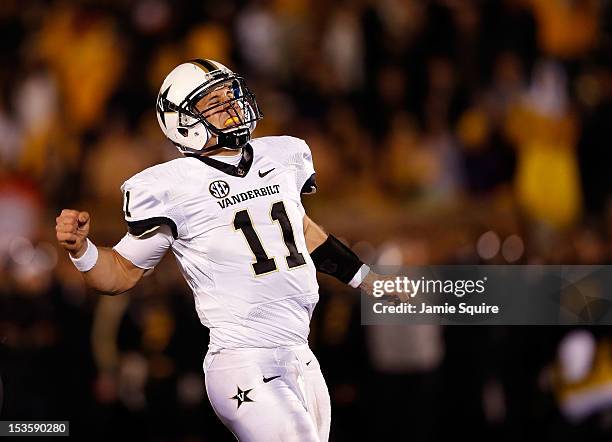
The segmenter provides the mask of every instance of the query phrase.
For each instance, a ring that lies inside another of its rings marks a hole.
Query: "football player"
[[[63,210],[56,220],[57,239],[91,288],[114,295],[129,290],[171,250],[194,296],[196,309],[202,324],[210,329],[210,345],[204,361],[205,383],[209,399],[218,417],[240,441],[327,441],[331,417],[329,394],[317,360],[308,346],[309,322],[319,297],[316,270],[332,275],[350,286],[370,292],[374,276],[351,250],[308,218],[301,202],[301,195],[316,192],[315,172],[309,147],[303,140],[288,136],[250,138],[262,113],[243,79],[215,60],[197,59],[178,65],[164,80],[157,99],[157,115],[162,131],[184,156],[139,172],[122,185],[124,200],[123,208],[128,232],[113,248],[96,247],[89,238],[90,214],[76,210]]]

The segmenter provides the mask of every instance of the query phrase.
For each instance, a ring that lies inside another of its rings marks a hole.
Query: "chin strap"
[[[221,147],[231,148],[235,149],[243,146],[248,143],[251,137],[249,129],[243,131],[240,133],[223,133],[218,136],[217,141],[217,145]]]
[[[213,145],[200,150],[199,153],[207,153],[222,148],[234,150],[240,149],[250,141],[251,137],[250,131],[247,129],[241,131],[226,133],[220,133],[217,137],[217,143]]]

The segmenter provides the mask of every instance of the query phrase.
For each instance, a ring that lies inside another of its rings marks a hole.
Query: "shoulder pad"
[[[164,166],[160,165],[144,171],[127,180],[121,187],[124,199],[123,204],[124,213],[129,233],[138,237],[144,236],[164,224],[169,226],[175,239],[186,233],[187,227],[183,213],[178,200],[178,196],[175,187],[177,183],[172,181],[172,176],[158,166]]]
[[[294,170],[297,188],[303,194],[310,194],[315,193],[317,189],[315,177],[315,171],[311,151],[307,143],[302,139],[290,136],[271,136],[253,139],[254,152],[262,151],[266,154],[272,155],[277,158],[286,166]]]

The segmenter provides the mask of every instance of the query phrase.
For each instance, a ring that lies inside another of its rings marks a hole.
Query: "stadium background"
[[[611,255],[612,22],[610,1],[578,0],[366,0],[172,1],[168,0],[46,1],[2,0],[0,8],[0,373],[5,388],[1,420],[71,420],[73,435],[86,440],[215,441],[232,439],[210,409],[204,392],[201,366],[208,334],[197,322],[192,299],[170,256],[130,294],[104,298],[90,292],[54,240],[54,217],[65,206],[93,213],[92,238],[99,245],[113,245],[124,233],[119,185],[136,171],[178,155],[158,128],[154,112],[155,95],[166,72],[185,59],[203,57],[221,61],[246,77],[265,114],[256,135],[287,134],[305,138],[313,150],[320,192],[304,199],[310,216],[353,246],[365,261],[382,264],[526,263],[603,264]],[[575,329],[556,327],[361,327],[357,294],[321,276],[321,299],[312,323],[311,345],[323,365],[333,403],[332,440],[445,440],[449,437],[506,441],[610,440],[612,365],[607,328]],[[572,399],[588,399],[594,391],[600,397],[589,416],[575,416],[566,406]],[[577,361],[588,361],[584,369],[566,368]]]

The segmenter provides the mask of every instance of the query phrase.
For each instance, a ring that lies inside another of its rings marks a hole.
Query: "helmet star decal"
[[[158,97],[157,104],[156,108],[159,116],[162,123],[166,126],[165,115],[165,113],[170,111],[171,110],[166,107],[167,100],[167,96],[171,86],[168,86],[163,93],[161,93]]]
[[[233,399],[237,400],[237,408],[240,408],[241,404],[245,402],[255,402],[247,396],[254,389],[242,390],[238,385],[237,388],[237,394],[229,399]]]

